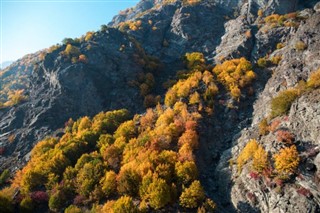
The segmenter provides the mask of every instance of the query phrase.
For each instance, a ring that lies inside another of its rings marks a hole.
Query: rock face
[[[272,132],[263,136],[259,135],[258,126],[261,120],[269,115],[271,98],[276,96],[279,92],[295,86],[302,80],[307,80],[311,72],[320,68],[320,13],[318,1],[266,0],[205,0],[192,4],[187,1],[142,0],[136,7],[123,11],[110,22],[108,28],[94,33],[93,39],[85,39],[76,45],[87,58],[85,62],[72,62],[59,53],[67,48],[65,44],[45,55],[40,52],[25,57],[0,72],[0,84],[2,91],[12,80],[19,80],[12,89],[24,89],[28,100],[18,105],[0,109],[0,148],[5,147],[5,154],[0,156],[0,171],[5,168],[15,169],[24,164],[32,147],[47,135],[61,133],[64,123],[70,118],[76,119],[81,116],[95,114],[101,111],[123,108],[127,108],[133,113],[143,113],[143,102],[138,88],[129,83],[135,81],[140,74],[146,72],[146,61],[140,61],[148,55],[159,58],[162,69],[154,70],[158,86],[184,66],[182,58],[186,52],[202,52],[209,63],[215,64],[231,58],[245,57],[255,65],[259,58],[266,57],[270,59],[275,56],[282,56],[280,63],[270,63],[265,69],[254,65],[254,70],[258,76],[254,86],[255,95],[241,98],[247,101],[237,104],[225,97],[216,97],[222,103],[216,104],[214,116],[205,117],[200,127],[200,145],[197,158],[201,181],[205,187],[206,193],[217,203],[219,212],[319,212],[320,148],[320,89],[306,92],[294,101],[287,116],[280,117],[279,126]],[[294,133],[294,143],[298,148],[301,160],[298,175],[279,190],[273,182],[263,179],[255,180],[249,175],[251,166],[245,166],[241,174],[230,162],[234,161],[250,139],[257,139],[271,155],[283,148],[277,141],[277,131],[283,129]],[[284,14],[300,10],[293,25],[267,25],[258,14],[259,9],[263,10],[265,16],[275,13]],[[306,45],[301,50],[296,47],[299,41]],[[0,100],[7,98],[0,92]],[[276,48],[279,43],[284,44],[282,48]],[[165,91],[159,89],[160,96]],[[298,190],[304,188],[304,193]]]
[[[302,22],[297,30],[290,30],[282,28],[270,30],[267,34],[259,31],[255,35],[255,45],[253,48],[255,52],[262,52],[268,46],[274,46],[276,39],[286,43],[285,47],[272,53],[282,56],[282,60],[277,66],[273,68],[273,74],[268,80],[254,105],[251,127],[243,130],[240,137],[233,140],[234,146],[224,152],[216,169],[216,175],[221,185],[219,191],[221,195],[230,192],[232,205],[241,212],[319,212],[319,199],[318,182],[313,182],[319,178],[319,174],[317,170],[319,166],[317,153],[319,152],[319,142],[320,114],[319,109],[320,93],[319,89],[305,93],[292,104],[288,116],[282,117],[274,120],[273,123],[279,122],[279,126],[272,132],[264,136],[259,136],[258,126],[260,121],[270,113],[270,101],[278,92],[295,86],[302,79],[306,80],[311,72],[316,70],[320,67],[319,60],[319,35],[320,13],[308,10],[310,18]],[[227,162],[231,159],[235,160],[250,139],[256,139],[263,145],[270,155],[275,153],[284,146],[278,142],[276,136],[279,130],[289,131],[294,134],[295,144],[300,152],[300,156],[301,162],[299,168],[299,176],[292,182],[285,185],[280,189],[264,178],[256,180],[249,175],[250,171],[250,166],[244,168],[240,175],[235,166],[230,166]],[[308,46],[303,50],[297,50],[295,46],[298,41],[302,41]],[[230,181],[226,181],[226,176],[229,176]],[[305,190],[305,194],[301,192],[301,189]]]
[[[58,53],[65,48],[65,46],[47,55],[43,61],[39,62],[27,76],[27,80],[26,91],[28,96],[28,100],[20,105],[9,108],[0,109],[1,120],[0,125],[1,132],[0,141],[6,148],[6,153],[5,158],[1,158],[1,167],[8,167],[14,161],[21,158],[28,153],[36,142],[40,140],[46,135],[59,128],[63,128],[65,122],[70,118],[76,119],[81,116],[88,115],[93,115],[106,109],[112,109],[127,108],[135,112],[142,111],[143,103],[138,89],[129,85],[130,81],[136,79],[137,74],[143,71],[143,66],[136,62],[133,55],[140,53],[129,37],[115,29],[109,29],[105,32],[100,32],[95,36],[95,40],[81,44],[80,49],[87,57],[89,63],[74,63],[66,62]],[[11,66],[7,72],[17,69],[19,63]],[[12,134],[15,140],[7,144],[8,139]],[[123,52],[118,49],[123,45],[127,46]],[[91,49],[87,50],[87,45],[91,45]]]

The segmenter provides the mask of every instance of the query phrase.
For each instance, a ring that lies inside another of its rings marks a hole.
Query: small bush
[[[92,32],[87,32],[85,38],[85,40],[86,42],[91,40],[93,38],[93,34],[95,33]]]
[[[282,43],[278,43],[276,47],[277,49],[281,49],[286,46]]]
[[[307,85],[310,89],[311,88],[315,89],[320,87],[320,68],[319,70],[312,73],[311,74],[308,81],[307,80]]]
[[[258,67],[263,68],[265,68],[267,66],[267,62],[266,58],[259,58],[257,62]]]
[[[260,121],[259,126],[259,134],[263,136],[263,135],[267,135],[269,132],[269,128],[268,123],[266,118],[264,118]]]
[[[9,180],[10,174],[10,173],[8,169],[6,169],[1,173],[0,178],[0,186],[7,182],[8,178]]]
[[[270,125],[269,129],[271,132],[275,132],[275,131],[281,123],[281,120],[280,119],[276,119],[273,121],[272,122]]]
[[[106,32],[108,30],[108,26],[104,24],[102,26],[101,24],[100,31],[102,32]]]
[[[295,49],[299,51],[305,50],[307,47],[307,46],[304,42],[300,41],[298,41],[295,45]]]
[[[277,139],[280,143],[281,142],[288,144],[292,144],[295,138],[293,134],[288,131],[284,130],[280,130],[278,131],[277,132]]]
[[[282,59],[282,56],[278,56],[280,55],[276,56],[273,56],[271,59],[272,64],[277,65],[279,64]]]
[[[278,96],[277,96],[271,100],[271,116],[272,118],[286,114],[290,109],[291,105],[296,99],[298,96],[297,91],[293,89],[289,89],[279,93]]]
[[[87,57],[83,54],[79,55],[78,61],[83,63],[87,63],[88,61]]]
[[[64,52],[67,56],[74,56],[78,57],[81,53],[79,49],[79,48],[76,47],[71,45],[72,44],[67,44],[66,48]]]

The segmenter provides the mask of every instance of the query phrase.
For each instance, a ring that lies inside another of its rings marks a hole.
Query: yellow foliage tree
[[[286,175],[289,175],[295,172],[298,167],[300,159],[299,156],[298,152],[295,145],[290,146],[292,147],[287,147],[280,150],[279,153],[275,154],[273,157],[275,161],[275,167],[279,173]]]
[[[251,139],[240,153],[237,159],[237,161],[238,171],[241,172],[243,166],[248,160],[252,159],[252,158],[254,154],[258,148],[258,144],[256,140],[254,139]]]
[[[259,145],[257,150],[255,152],[253,156],[253,161],[252,165],[255,170],[259,172],[262,172],[266,167],[267,169],[268,163],[268,155],[267,153],[261,145]]]

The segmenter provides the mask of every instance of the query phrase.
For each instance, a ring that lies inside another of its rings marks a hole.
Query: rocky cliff
[[[133,113],[143,113],[144,109],[141,89],[137,83],[141,74],[152,73],[156,81],[153,92],[162,96],[165,91],[160,85],[175,76],[178,71],[185,68],[183,57],[187,52],[201,52],[212,66],[219,64],[228,59],[244,57],[253,64],[257,78],[253,85],[251,95],[242,95],[240,103],[221,93],[216,99],[213,115],[206,115],[199,126],[200,146],[196,154],[201,180],[207,195],[217,203],[219,212],[320,212],[319,176],[320,126],[319,89],[300,91],[301,81],[307,82],[311,73],[320,68],[320,4],[316,1],[238,0],[232,1],[208,0],[196,1],[142,0],[136,7],[123,11],[98,32],[89,33],[78,41],[72,41],[25,57],[0,72],[1,91],[23,89],[26,100],[13,106],[0,107],[0,144],[2,148],[0,159],[0,169],[9,168],[13,171],[25,164],[33,146],[47,135],[59,135],[68,119],[87,115],[92,116],[101,111],[123,108],[127,108]],[[300,162],[298,169],[289,178],[277,179],[276,174],[271,172],[267,174],[254,172],[249,161],[240,171],[235,163],[250,140],[254,139],[268,152],[268,161],[273,170],[274,162],[272,157],[287,145],[278,141],[279,132],[287,132],[293,136],[290,144],[296,146],[299,154]],[[290,106],[287,114],[270,117],[272,98],[293,87],[300,93]],[[262,134],[259,127],[263,119],[267,121],[268,131]],[[8,96],[4,91],[0,96],[0,100],[7,100]],[[77,49],[67,54],[70,45]]]

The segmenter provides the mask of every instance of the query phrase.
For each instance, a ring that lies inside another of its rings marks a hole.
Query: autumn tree
[[[144,196],[149,202],[150,206],[155,209],[159,209],[165,206],[171,199],[170,188],[166,182],[166,181],[160,178],[154,177],[152,181],[149,185]]]
[[[139,190],[139,185],[141,181],[141,177],[139,175],[133,168],[127,167],[122,167],[117,177],[117,189],[120,194],[127,194],[133,196],[137,195],[137,194]]]
[[[287,147],[280,150],[279,153],[275,154],[273,157],[275,161],[275,167],[279,173],[286,175],[289,175],[295,172],[298,167],[300,159],[299,156],[298,152],[295,145],[290,146],[292,147]]]
[[[108,171],[107,173],[106,171],[105,177],[100,181],[103,193],[108,197],[115,193],[117,188],[116,181],[116,173],[113,171]]]
[[[256,140],[253,139],[249,141],[240,153],[237,159],[237,161],[238,171],[241,172],[243,166],[248,160],[252,159],[252,158],[254,154],[258,148],[258,144]]]
[[[127,196],[122,196],[113,204],[113,208],[112,208],[114,213],[137,213],[138,211],[137,207],[135,206],[131,197]]]
[[[205,198],[205,194],[203,189],[199,181],[197,180],[196,180],[192,182],[192,184],[187,188],[185,188],[181,195],[179,199],[180,201],[180,205],[187,208],[194,208],[198,207]]]
[[[268,164],[268,157],[267,153],[261,145],[259,145],[257,149],[254,153],[253,157],[253,161],[252,165],[255,170],[259,172],[261,172],[265,169],[267,168]]]
[[[196,165],[193,161],[186,161],[182,163],[181,162],[177,162],[175,166],[175,172],[178,179],[181,184],[186,184],[190,183],[195,180],[198,176],[198,173]]]

